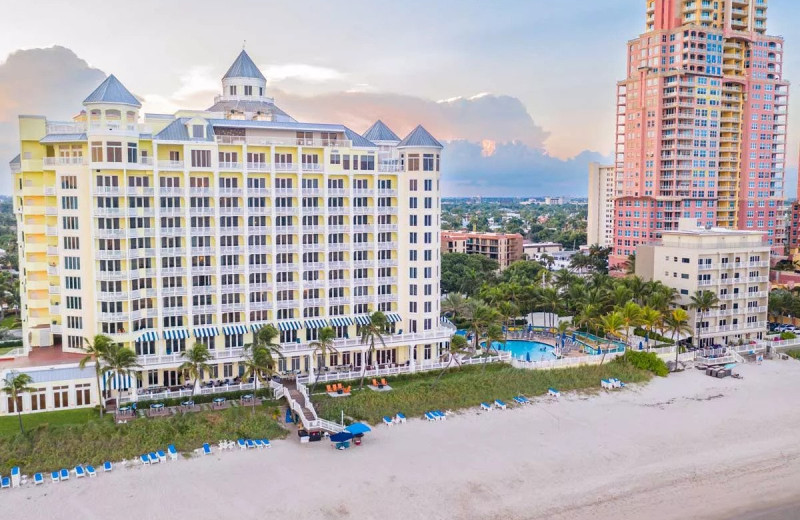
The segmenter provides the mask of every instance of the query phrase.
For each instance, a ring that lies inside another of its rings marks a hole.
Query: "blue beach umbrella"
[[[643,350],[643,344],[640,340],[639,345],[639,350]]]
[[[345,442],[351,440],[355,435],[347,431],[343,431],[338,433],[334,434],[329,437],[332,442]]]
[[[530,362],[531,361],[530,352],[526,352],[526,356],[525,357],[527,362]]]
[[[287,424],[293,422],[292,417],[291,410],[288,408],[287,408],[285,417],[285,421]]]
[[[366,433],[371,431],[370,427],[363,423],[358,422],[350,425],[345,428],[346,431],[354,435]]]

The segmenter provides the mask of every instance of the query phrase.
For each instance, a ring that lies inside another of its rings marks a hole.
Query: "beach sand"
[[[800,499],[800,406],[800,361],[769,361],[760,366],[747,365],[736,368],[745,379],[713,379],[696,370],[657,379],[648,385],[590,396],[573,394],[556,399],[538,398],[534,404],[505,411],[465,411],[435,424],[412,419],[395,427],[375,426],[362,446],[336,452],[327,441],[300,445],[295,438],[274,442],[272,450],[227,452],[150,467],[118,467],[113,473],[61,483],[0,492],[0,504],[5,518],[52,519],[124,519],[128,518],[247,519],[282,518],[335,519],[614,519],[798,519],[796,504]]]

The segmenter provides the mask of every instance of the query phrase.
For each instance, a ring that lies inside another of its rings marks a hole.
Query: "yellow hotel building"
[[[137,352],[142,369],[135,377],[106,377],[101,385],[123,390],[123,400],[137,399],[154,389],[171,389],[187,384],[178,369],[183,351],[200,341],[214,354],[207,380],[230,382],[239,376],[242,347],[251,341],[253,332],[268,323],[279,329],[284,359],[279,363],[281,372],[312,373],[319,363],[308,346],[323,326],[335,327],[338,351],[325,361],[327,366],[423,366],[437,361],[440,347],[453,331],[439,320],[440,201],[439,178],[441,144],[420,125],[402,140],[379,120],[363,136],[339,124],[298,123],[266,96],[266,79],[243,50],[222,79],[222,92],[207,111],[182,110],[172,115],[140,113],[141,103],[112,74],[83,101],[83,110],[69,122],[51,121],[42,116],[19,116],[20,155],[12,161],[14,204],[18,224],[24,344],[12,360],[0,361],[0,376],[13,369],[30,373],[39,392],[23,396],[23,411],[97,405],[93,369],[76,368],[84,339],[103,333]],[[393,329],[374,359],[366,359],[358,328],[376,309],[385,312]],[[0,413],[6,413],[14,406],[0,398]]]

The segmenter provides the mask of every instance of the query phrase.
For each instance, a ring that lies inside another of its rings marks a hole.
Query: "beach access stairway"
[[[319,418],[309,397],[307,389],[303,383],[299,381],[284,382],[270,381],[270,386],[273,390],[276,399],[285,398],[291,410],[296,413],[303,425],[305,431],[316,431],[323,430],[332,433],[337,433],[343,430],[345,427],[334,422]]]

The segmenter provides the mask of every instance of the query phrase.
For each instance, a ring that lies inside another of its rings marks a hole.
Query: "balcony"
[[[114,302],[122,300],[128,300],[128,294],[123,292],[97,292],[97,299],[100,301],[107,301]]]
[[[271,166],[270,163],[262,162],[248,162],[247,167],[248,171],[264,171],[262,172],[270,171]]]
[[[189,212],[190,216],[213,216],[215,213],[215,209],[212,207],[190,207]]]
[[[182,257],[186,255],[186,248],[176,248],[161,248],[160,251],[161,256],[180,256]],[[144,251],[149,251],[148,249]],[[130,250],[133,251],[135,250]]]
[[[106,208],[105,206],[101,208],[95,208],[93,212],[95,216],[100,217],[122,217],[127,216],[126,212],[123,208],[115,207]]]
[[[274,168],[276,172],[297,172],[298,168],[297,164],[291,163],[275,163]]]
[[[238,162],[231,162],[219,161],[219,170],[238,171],[242,170],[242,163]]]
[[[322,165],[318,163],[302,163],[302,171],[307,172],[321,172],[322,170]]]
[[[221,286],[221,292],[225,294],[236,293],[241,293],[244,289],[244,285],[238,284],[226,284]]]
[[[143,196],[147,197],[149,196],[153,196],[156,188],[144,186],[129,186],[127,189],[127,196]]]
[[[212,188],[205,186],[199,187],[189,187],[189,196],[211,196],[214,194]]]
[[[233,303],[221,303],[221,312],[240,312],[245,310],[245,304],[240,302]]]
[[[166,237],[177,237],[181,236],[181,237],[186,235],[186,228],[180,227],[161,227],[160,232],[161,236]]]
[[[300,210],[296,207],[275,207],[275,214],[281,216],[298,215]]]
[[[122,259],[124,255],[123,251],[119,250],[97,250],[96,254],[96,258],[102,260],[118,259]]]
[[[119,271],[98,271],[96,274],[96,279],[102,281],[120,281],[127,280],[127,272]]]
[[[170,217],[175,216],[184,216],[184,208],[180,207],[160,207],[159,212],[160,216]]]
[[[251,301],[249,304],[251,311],[259,310],[270,310],[272,307],[272,303],[269,301]]]
[[[176,160],[177,161],[169,160],[161,160],[157,162],[159,171],[160,170],[184,171],[185,164],[184,161]]]
[[[219,196],[232,197],[241,197],[243,193],[243,189],[238,187],[219,187]]]
[[[219,207],[219,214],[222,216],[242,216],[244,213],[244,207]]]
[[[178,287],[163,287],[161,290],[161,296],[183,296],[187,294],[187,288],[183,286]]]

